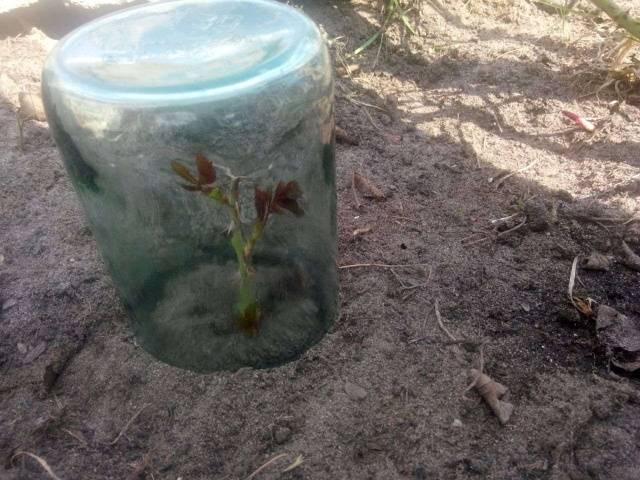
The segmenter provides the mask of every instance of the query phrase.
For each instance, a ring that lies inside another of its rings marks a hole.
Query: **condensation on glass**
[[[137,339],[149,353],[170,364],[198,371],[274,366],[295,358],[320,339],[334,321],[337,306],[335,170],[333,128],[333,82],[326,44],[316,25],[299,10],[270,0],[179,0],[126,9],[84,25],[61,40],[48,58],[43,73],[43,97],[50,126],[105,262],[130,315]]]

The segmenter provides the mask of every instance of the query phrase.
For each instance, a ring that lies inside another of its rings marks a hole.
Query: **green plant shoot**
[[[300,217],[305,213],[299,204],[302,193],[296,181],[278,182],[275,189],[254,186],[254,197],[256,217],[250,225],[243,225],[239,197],[241,177],[232,176],[228,186],[216,184],[217,176],[214,164],[202,154],[197,154],[195,160],[197,175],[192,174],[188,167],[177,161],[171,163],[172,170],[188,183],[180,185],[186,190],[203,194],[227,210],[231,221],[229,229],[230,243],[235,253],[240,278],[237,297],[233,313],[235,322],[239,329],[250,335],[256,335],[259,330],[262,313],[256,294],[254,284],[255,271],[253,265],[252,257],[256,245],[261,238],[272,214],[282,214],[286,211]]]

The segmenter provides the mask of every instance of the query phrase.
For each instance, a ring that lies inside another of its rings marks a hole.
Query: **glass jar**
[[[108,269],[129,313],[138,342],[155,357],[173,365],[202,372],[243,367],[271,367],[295,358],[321,338],[335,319],[337,306],[335,165],[334,160],[333,81],[326,43],[317,26],[297,9],[271,0],[177,0],[130,8],[90,22],[67,35],[50,54],[43,71],[43,98],[50,127]]]

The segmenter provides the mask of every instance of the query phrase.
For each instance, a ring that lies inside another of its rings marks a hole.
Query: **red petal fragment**
[[[182,177],[186,181],[192,184],[196,185],[200,182],[193,176],[187,167],[179,162],[175,161],[171,161],[171,167],[175,173]]]
[[[216,174],[215,170],[211,161],[206,158],[203,154],[199,153],[196,156],[196,164],[199,176],[199,182],[202,184],[210,184],[214,183],[216,178]]]
[[[593,132],[595,129],[595,125],[586,119],[574,113],[569,111],[563,110],[562,112],[565,116],[571,120],[577,125],[583,129],[589,132]]]

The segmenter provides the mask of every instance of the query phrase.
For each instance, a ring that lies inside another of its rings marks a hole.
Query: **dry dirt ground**
[[[640,479],[640,383],[613,365],[590,317],[577,313],[566,297],[573,257],[597,251],[614,259],[609,271],[578,270],[575,295],[614,307],[637,326],[640,318],[640,274],[622,265],[619,249],[623,235],[632,249],[640,251],[638,222],[623,223],[637,212],[640,164],[640,108],[624,103],[612,114],[606,104],[616,98],[609,89],[594,97],[588,81],[610,30],[603,18],[576,16],[564,20],[526,0],[452,1],[448,12],[439,12],[425,0],[412,13],[419,34],[406,38],[395,24],[378,50],[377,44],[355,60],[345,57],[378,28],[379,10],[365,0],[298,3],[332,38],[337,67],[358,61],[361,71],[337,77],[337,122],[360,145],[337,145],[340,264],[413,265],[393,268],[374,266],[341,269],[341,315],[326,338],[298,360],[278,368],[197,375],[158,363],[136,345],[44,121],[26,124],[24,153],[16,147],[17,91],[38,89],[40,66],[51,43],[40,31],[26,29],[1,38],[0,173],[0,478],[10,480],[51,478],[26,451],[42,457],[60,479],[244,479],[269,459],[285,453],[254,477],[261,479]],[[455,337],[485,341],[484,370],[510,389],[508,400],[516,409],[504,427],[473,391],[466,393],[467,371],[480,358],[476,345],[451,343],[436,321],[436,300],[445,325]],[[382,188],[387,198],[377,201],[354,195],[351,182],[354,169]],[[593,118],[599,127],[593,135],[574,128],[560,113],[565,108]],[[35,26],[53,35],[85,17],[72,17],[70,25],[46,24],[53,17],[35,15]],[[498,238],[490,221],[516,214],[498,228],[505,231],[526,219],[525,225]],[[287,473],[281,473],[300,454],[304,463]],[[499,177],[509,172],[519,172],[501,182]]]

